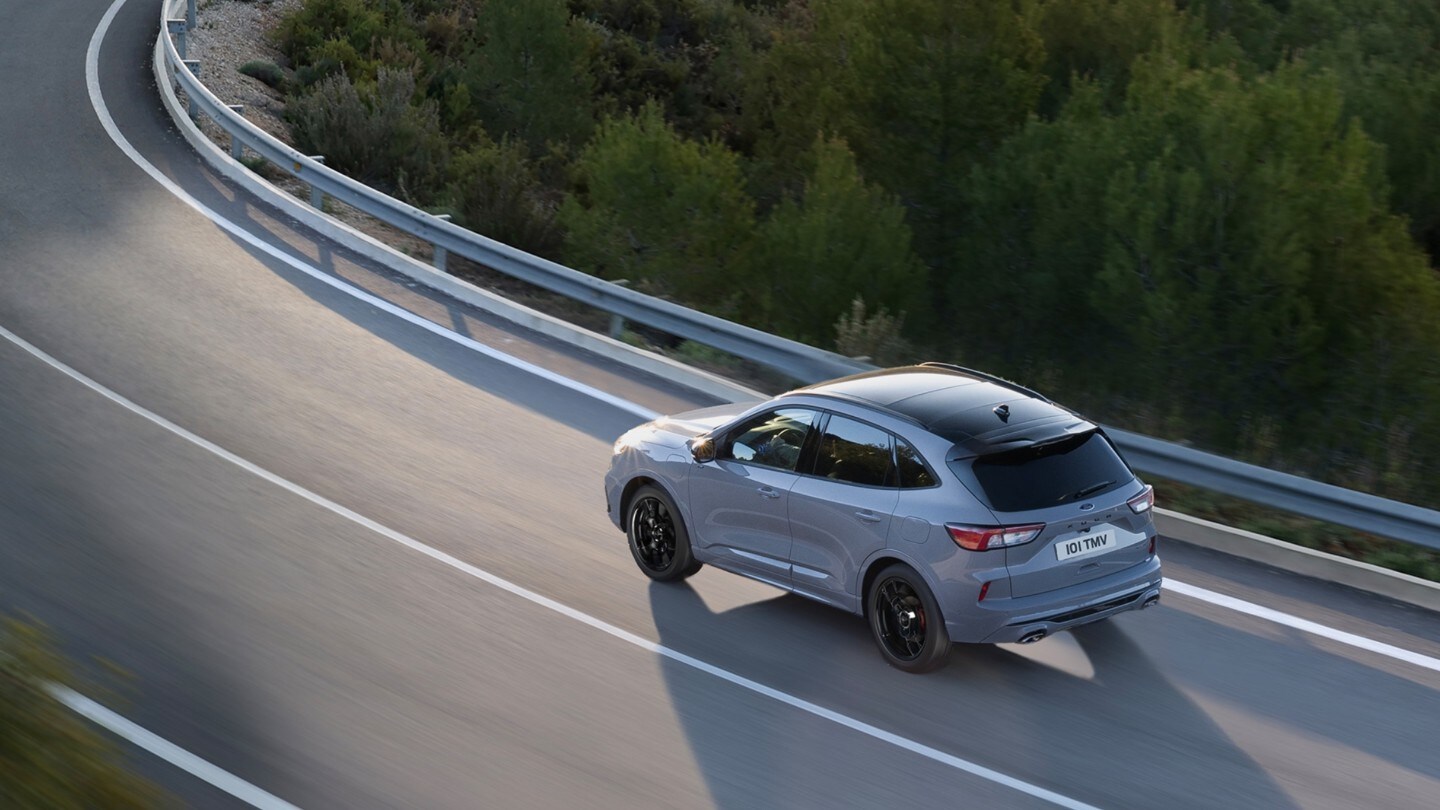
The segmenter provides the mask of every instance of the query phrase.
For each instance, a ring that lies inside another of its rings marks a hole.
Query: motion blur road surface
[[[27,611],[50,625],[73,655],[104,657],[132,674],[106,705],[185,749],[302,808],[1052,806],[1050,801],[915,752],[924,746],[1080,803],[1109,808],[1428,808],[1440,805],[1440,673],[1176,594],[1159,607],[1026,647],[958,647],[940,674],[915,678],[887,667],[858,619],[726,574],[704,571],[684,586],[651,585],[633,566],[619,533],[606,522],[600,483],[612,440],[640,417],[487,358],[355,299],[239,242],[148,177],[105,135],[85,86],[85,52],[107,2],[10,3],[0,35],[0,319],[0,326],[116,394],[294,485],[282,486],[205,449],[70,378],[7,338],[0,353],[0,611]],[[104,103],[126,139],[190,195],[296,257],[478,340],[659,412],[706,401],[420,293],[287,222],[205,170],[161,110],[148,63],[160,7],[154,0],[128,0],[104,39],[98,67]],[[1168,576],[1422,654],[1440,658],[1440,623],[1435,615],[1174,543],[1161,546]],[[396,541],[404,536],[636,636],[893,735],[887,742],[662,655],[467,574]],[[132,747],[135,765],[191,807],[243,807],[238,801]],[[359,524],[326,501],[387,528]]]

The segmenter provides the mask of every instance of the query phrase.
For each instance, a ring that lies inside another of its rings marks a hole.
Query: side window
[[[803,447],[815,421],[816,413],[808,409],[790,408],[761,414],[731,430],[722,453],[723,457],[785,470],[795,470]]]
[[[913,447],[903,440],[896,438],[896,454],[900,479],[900,486],[904,488],[920,488],[933,486],[937,483],[933,475],[923,462]]]
[[[814,474],[845,482],[873,486],[895,486],[896,479],[890,434],[886,431],[839,415],[832,415],[821,438]]]

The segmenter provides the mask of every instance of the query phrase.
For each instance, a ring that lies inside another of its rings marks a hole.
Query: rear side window
[[[1129,482],[1133,475],[1105,438],[1097,432],[1092,432],[1034,448],[1025,448],[976,458],[971,463],[974,474],[992,508],[1000,512],[1018,512],[1049,507],[1101,494]]]
[[[935,486],[936,480],[913,447],[903,440],[896,438],[896,453],[900,478],[900,486],[904,488],[921,488]]]
[[[832,415],[824,429],[815,463],[815,474],[844,482],[872,486],[894,486],[896,481],[890,434],[882,429],[838,415]]]

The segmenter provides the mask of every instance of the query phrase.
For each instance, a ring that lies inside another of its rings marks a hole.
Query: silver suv
[[[1066,629],[1158,603],[1162,580],[1152,513],[1153,490],[1136,478],[1100,427],[1028,389],[986,374],[950,365],[928,363],[856,375],[792,391],[760,404],[719,406],[662,418],[630,430],[617,440],[605,485],[609,518],[625,533],[640,570],[657,581],[683,580],[707,563],[865,616],[884,658],[900,669],[920,673],[942,665],[952,642],[1032,642]]]

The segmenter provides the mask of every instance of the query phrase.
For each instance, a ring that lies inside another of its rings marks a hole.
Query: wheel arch
[[[628,480],[622,489],[619,506],[619,512],[622,522],[628,519],[630,504],[635,492],[645,486],[652,486],[660,490],[667,496],[680,512],[677,516],[684,520],[684,513],[681,500],[667,483],[658,477],[645,473],[641,473]]]
[[[925,584],[933,596],[939,593],[937,585],[922,566],[908,556],[893,548],[886,548],[875,551],[862,565],[858,583],[859,587],[858,594],[861,608],[860,614],[868,617],[869,609],[869,594],[870,588],[878,574],[892,563],[900,563],[913,571]]]

